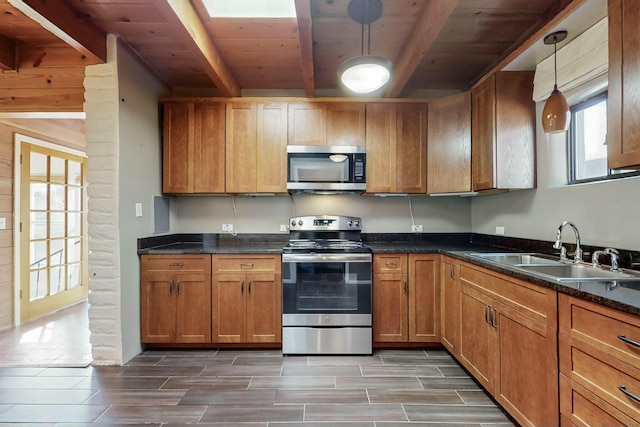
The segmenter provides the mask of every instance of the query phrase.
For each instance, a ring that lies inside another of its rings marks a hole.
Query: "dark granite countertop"
[[[283,247],[288,243],[288,234],[272,234],[266,235],[240,234],[236,236],[230,235],[204,234],[176,234],[138,239],[138,254],[206,254],[281,254]]]
[[[609,282],[593,281],[559,282],[542,278],[505,265],[492,262],[469,256],[470,252],[530,252],[549,253],[552,242],[481,235],[470,233],[405,233],[400,234],[363,234],[363,241],[374,253],[439,253],[484,267],[488,269],[585,299],[638,316],[640,316],[640,282]],[[212,234],[175,234],[138,239],[138,254],[280,254],[288,239],[288,234],[241,234],[236,236]],[[624,251],[622,268],[629,268],[639,257],[637,252]]]

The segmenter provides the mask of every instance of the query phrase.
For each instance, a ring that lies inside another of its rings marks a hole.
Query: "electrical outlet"
[[[495,229],[495,234],[498,235],[504,235],[505,233],[505,227],[500,226],[496,226]]]
[[[222,224],[222,231],[225,232],[233,232],[234,227],[233,224]]]
[[[289,225],[285,224],[281,224],[280,227],[280,232],[289,232]]]
[[[423,225],[412,225],[412,232],[416,233],[420,233],[423,232]]]

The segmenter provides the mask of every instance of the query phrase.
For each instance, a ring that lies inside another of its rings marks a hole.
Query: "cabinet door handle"
[[[485,307],[485,321],[487,324],[491,324],[490,321],[490,308],[487,304]]]
[[[169,289],[170,294],[173,294],[174,292],[174,281],[172,280],[170,280]]]
[[[241,285],[241,293],[244,293],[244,282],[246,281],[242,280]]]
[[[397,265],[396,262],[385,262],[385,265],[388,267],[395,267]]]
[[[407,294],[407,280],[405,279],[403,279],[403,293]]]
[[[450,277],[453,279],[455,279],[454,269],[454,265],[452,264],[450,264]]]
[[[177,284],[177,294],[180,295],[181,293],[181,283],[182,283],[180,279]]]
[[[640,397],[639,397],[632,393],[628,391],[624,385],[622,385],[617,388],[620,390],[620,391],[630,398],[636,401],[636,402],[640,402]]]
[[[625,335],[618,335],[618,338],[624,342],[633,346],[638,347],[640,348],[640,343],[638,343],[638,342],[625,337]]]
[[[249,280],[248,283],[248,292],[250,295],[251,291],[251,280]]]
[[[183,263],[173,263],[168,266],[170,267],[183,267]]]
[[[497,329],[498,326],[496,322],[496,314],[497,310],[492,308],[490,318],[490,323],[493,328]]]
[[[252,263],[243,263],[242,262],[241,267],[244,267],[253,268],[254,264]]]

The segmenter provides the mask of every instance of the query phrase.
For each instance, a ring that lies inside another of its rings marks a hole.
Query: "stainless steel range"
[[[356,217],[332,216],[298,216],[290,219],[290,242],[283,250],[282,263],[283,330],[282,334],[283,354],[372,354],[372,251],[361,243],[361,219]]]

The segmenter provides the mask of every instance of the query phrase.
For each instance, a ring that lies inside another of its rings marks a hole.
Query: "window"
[[[571,125],[569,139],[569,184],[581,183],[636,175],[640,173],[632,170],[612,170],[608,168],[607,159],[607,92],[603,92],[571,107]]]

